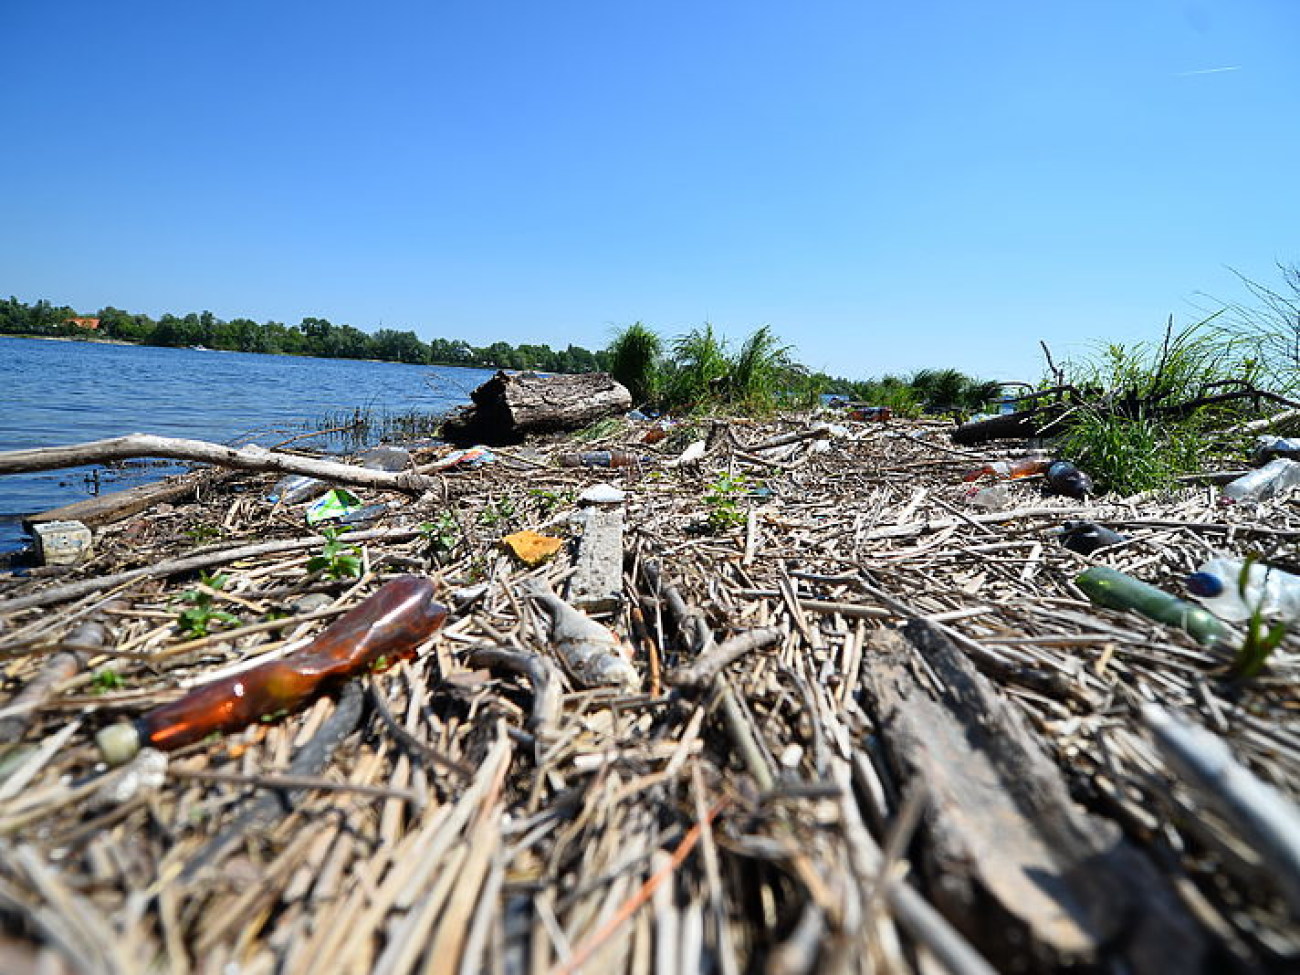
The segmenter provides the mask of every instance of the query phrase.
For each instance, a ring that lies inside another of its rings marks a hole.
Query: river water
[[[492,374],[491,370],[330,359],[0,337],[0,451],[71,444],[139,432],[233,444],[256,442],[269,446],[360,410],[375,419],[394,419],[413,412],[441,414],[469,400],[469,393]],[[26,543],[20,523],[22,516],[162,477],[182,468],[149,464],[130,464],[110,469],[89,467],[0,477],[0,556]],[[307,439],[299,445],[309,449],[337,449],[340,444]]]

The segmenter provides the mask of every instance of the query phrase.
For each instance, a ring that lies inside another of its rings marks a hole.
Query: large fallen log
[[[543,376],[528,372],[514,373],[500,371],[471,393],[472,405],[446,419],[441,431],[444,438],[460,446],[475,444],[504,445],[521,442],[527,435],[577,429],[602,418],[627,411],[631,405],[631,396],[628,390],[606,373]]]
[[[1073,801],[1056,764],[1048,758],[1014,705],[992,686],[934,626],[917,619],[900,633],[883,630],[875,639],[862,681],[901,783],[921,779],[929,793],[922,844],[922,865],[935,904],[993,962],[1005,971],[1122,970],[1138,973],[1201,971],[1205,956],[1205,937],[1151,863],[1127,841],[1113,823],[1088,813]]]

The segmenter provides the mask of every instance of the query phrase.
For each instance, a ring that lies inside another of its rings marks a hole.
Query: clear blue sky
[[[885,2],[443,0],[439,2],[3,0],[0,4],[0,114],[8,134],[0,158],[0,293],[92,311],[106,304],[153,315],[199,311],[294,323],[311,314],[371,331],[380,325],[485,344],[495,340],[604,347],[615,327],[640,319],[671,337],[707,320],[735,339],[766,322],[812,367],[855,378],[951,365],[981,377],[1038,379],[1042,338],[1059,358],[1085,353],[1098,340],[1155,340],[1168,313],[1191,322],[1203,296],[1243,297],[1229,268],[1277,284],[1276,262],[1300,262],[1300,9],[1293,0],[1073,0]]]

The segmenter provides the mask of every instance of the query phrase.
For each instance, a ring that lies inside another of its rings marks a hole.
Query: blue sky
[[[0,5],[0,113],[9,135],[0,158],[0,293],[92,310],[107,305],[151,313],[200,311],[292,323],[312,314],[365,329],[410,327],[422,336],[604,347],[616,327],[641,319],[671,337],[709,320],[734,339],[768,323],[810,367],[856,378],[951,365],[984,378],[1038,379],[1043,339],[1058,358],[1085,355],[1097,342],[1157,340],[1166,316],[1190,323],[1208,299],[1244,296],[1230,269],[1276,284],[1276,262],[1300,262],[1300,5],[1287,0],[1027,2],[564,2],[174,2],[7,0]]]

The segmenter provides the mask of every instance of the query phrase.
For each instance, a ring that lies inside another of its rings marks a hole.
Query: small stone
[[[583,503],[594,504],[613,504],[623,502],[626,498],[626,492],[610,483],[598,483],[587,488],[580,494],[578,500]]]

